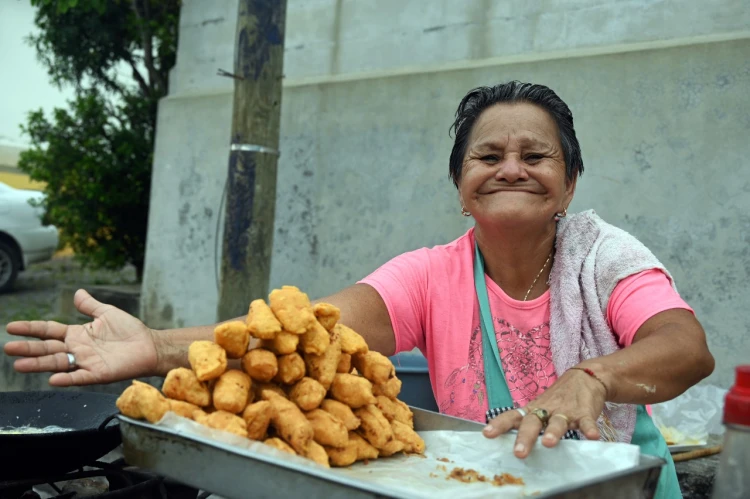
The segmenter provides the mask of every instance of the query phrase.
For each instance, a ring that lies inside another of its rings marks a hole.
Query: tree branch
[[[164,89],[164,83],[159,73],[154,66],[153,52],[152,33],[149,25],[150,19],[149,0],[143,0],[144,12],[142,15],[138,7],[138,0],[131,0],[132,6],[137,18],[139,19],[139,29],[141,34],[144,52],[144,63],[148,71],[151,87],[155,87],[158,89]]]
[[[149,85],[145,80],[137,68],[137,62],[133,57],[131,53],[125,53],[124,58],[128,63],[132,70],[132,75],[134,79],[135,79],[144,95],[151,97],[152,89]]]

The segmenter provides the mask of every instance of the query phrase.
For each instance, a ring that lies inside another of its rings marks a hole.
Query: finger
[[[58,322],[52,321],[21,321],[9,323],[6,328],[8,333],[15,336],[24,336],[38,338],[44,340],[51,340],[49,339],[64,341],[67,330],[67,326]]]
[[[501,414],[491,420],[483,430],[483,435],[487,438],[494,438],[518,427],[522,419],[521,415],[517,410],[512,410]]]
[[[47,355],[53,355],[59,352],[68,352],[65,343],[57,340],[48,340],[44,341],[16,341],[7,343],[4,348],[5,353],[10,356],[33,357],[39,357]]]
[[[532,414],[529,414],[523,418],[520,424],[514,448],[514,455],[519,458],[524,458],[528,456],[532,449],[543,427],[541,420],[536,416]]]
[[[584,435],[588,440],[600,440],[600,432],[596,423],[594,419],[590,417],[582,417],[579,423],[579,429]]]
[[[80,288],[74,295],[74,304],[77,310],[85,315],[93,318],[97,318],[104,314],[108,310],[114,308],[110,305],[104,304],[98,301],[94,298],[86,291]]]
[[[83,369],[79,369],[72,372],[62,372],[54,374],[50,377],[49,382],[50,386],[62,387],[77,386],[90,385],[100,383],[100,380],[89,371]]]
[[[558,414],[552,416],[549,421],[548,425],[544,432],[544,435],[542,439],[542,444],[547,447],[554,447],[562,438],[569,429],[569,423],[565,418]]]
[[[67,371],[70,366],[66,353],[55,353],[54,355],[32,358],[25,358],[19,359],[14,362],[14,367],[16,371],[23,373],[46,372],[58,372]]]

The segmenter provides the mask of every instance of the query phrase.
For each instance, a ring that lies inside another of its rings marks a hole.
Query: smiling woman
[[[441,413],[490,424],[483,431],[488,439],[517,428],[515,456],[526,459],[541,433],[543,446],[552,447],[565,437],[636,443],[643,453],[662,457],[668,464],[660,476],[657,498],[681,497],[668,447],[645,410],[645,405],[670,400],[711,373],[715,365],[702,328],[690,308],[677,294],[671,274],[643,244],[590,211],[569,215],[567,211],[584,166],[569,107],[550,89],[537,84],[511,82],[472,90],[459,104],[454,124],[455,142],[449,161],[449,173],[458,190],[456,213],[473,217],[475,226],[453,242],[399,255],[356,284],[322,300],[340,309],[341,322],[360,332],[371,349],[387,355],[419,348],[428,361],[433,392]],[[77,308],[95,320],[86,326],[68,326],[47,322],[19,322],[8,325],[8,333],[45,340],[8,342],[5,353],[22,357],[14,366],[21,372],[52,371],[51,384],[62,386],[109,382],[134,377],[161,374],[187,364],[187,349],[192,341],[212,338],[214,325],[156,332],[114,307],[97,302],[83,290],[74,297]],[[74,354],[75,366],[69,365],[66,354]]]

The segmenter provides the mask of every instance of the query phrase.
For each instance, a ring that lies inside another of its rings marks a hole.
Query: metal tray
[[[403,492],[348,478],[329,470],[302,466],[269,455],[253,454],[224,443],[194,435],[183,435],[166,428],[120,416],[124,458],[129,464],[144,468],[186,484],[230,499],[291,497],[302,493],[304,497],[347,498],[408,498]],[[653,497],[664,460],[642,454],[639,465],[633,469],[612,474],[598,480],[577,483],[573,486],[558,488],[534,497],[543,498],[649,498]],[[484,425],[412,407],[416,430],[481,431]]]

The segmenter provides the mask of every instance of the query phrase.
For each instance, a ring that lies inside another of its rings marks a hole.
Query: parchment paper
[[[333,468],[328,471],[353,479],[371,483],[406,496],[435,499],[476,498],[488,497],[511,498],[524,497],[556,488],[598,478],[637,466],[639,459],[639,448],[635,445],[589,441],[563,441],[553,449],[545,448],[538,443],[529,457],[522,461],[511,454],[516,435],[508,434],[489,441],[477,432],[427,431],[420,433],[426,444],[426,456],[400,455],[373,460],[366,464],[361,462],[346,468]],[[306,459],[290,455],[265,445],[221,431],[208,428],[170,412],[157,425],[185,435],[198,435],[236,446],[239,455],[253,453],[274,456],[320,470],[324,468]],[[524,486],[509,485],[495,486],[490,483],[465,483],[446,478],[455,467],[476,470],[491,482],[495,474],[509,473],[524,480]],[[450,462],[438,461],[442,458]]]

